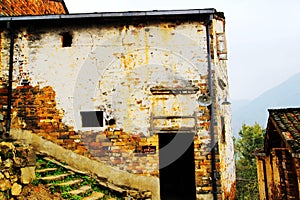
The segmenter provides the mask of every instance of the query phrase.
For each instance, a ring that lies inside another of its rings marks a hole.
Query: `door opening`
[[[169,158],[172,153],[172,149],[165,151],[159,151],[160,173],[160,188],[161,200],[196,200],[195,174],[194,153],[194,142],[191,142],[187,148],[177,160],[166,166],[162,166],[162,163]],[[187,141],[193,141],[194,135],[193,133],[160,133],[159,136],[159,149],[161,149],[170,143],[176,135],[176,146],[180,147],[187,144],[186,140]]]

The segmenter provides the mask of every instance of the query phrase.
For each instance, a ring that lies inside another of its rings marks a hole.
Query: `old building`
[[[300,108],[286,108],[282,109],[269,109],[269,115],[264,144],[264,149],[256,155],[258,176],[260,199],[299,199],[300,189],[299,191],[300,171],[300,125]]]
[[[68,10],[63,0],[1,0],[0,5],[0,15],[7,16],[12,16],[31,15],[37,15],[58,14],[68,14]]]
[[[24,137],[33,133],[65,148],[109,166],[109,170],[101,171],[98,175],[109,182],[121,187],[151,192],[152,199],[235,199],[235,172],[231,126],[231,110],[228,104],[229,93],[226,61],[227,57],[224,14],[213,9],[197,9],[191,10],[156,11],[81,14],[15,17],[0,17],[0,28],[1,106],[6,122],[6,131],[14,136],[22,130]],[[90,171],[99,170],[92,166]]]

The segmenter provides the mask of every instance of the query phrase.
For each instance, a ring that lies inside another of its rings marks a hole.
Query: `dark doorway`
[[[160,152],[159,150],[160,173],[160,190],[161,200],[196,200],[195,176],[194,153],[194,141],[193,143],[194,133],[160,133],[159,136],[159,144]],[[179,158],[167,165],[165,165],[165,161],[170,159],[174,153],[174,151],[178,151],[179,148],[182,153],[178,156]],[[172,141],[173,148],[163,148]],[[185,150],[186,149],[183,153],[181,149]],[[176,141],[174,139],[176,135]],[[185,146],[185,148],[181,147]]]

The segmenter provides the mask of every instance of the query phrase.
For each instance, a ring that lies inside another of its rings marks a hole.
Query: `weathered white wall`
[[[209,128],[210,122],[210,115],[206,106],[200,106],[197,102],[197,98],[202,95],[209,95],[208,88],[208,71],[206,37],[205,25],[200,22],[182,22],[180,23],[155,23],[141,26],[137,25],[122,26],[118,25],[112,26],[68,26],[37,30],[30,32],[25,28],[18,33],[18,37],[15,41],[14,86],[20,85],[23,79],[28,79],[33,86],[51,86],[56,93],[57,108],[62,110],[64,123],[75,128],[75,130],[86,131],[96,128],[83,128],[81,124],[80,111],[86,111],[105,110],[112,113],[116,121],[116,129],[121,129],[128,134],[142,134],[146,136],[150,136],[151,116],[191,116],[195,114],[197,120],[190,119],[158,120],[153,121],[155,127],[197,127],[197,132],[195,138],[195,157],[196,185],[199,199],[203,193],[211,192],[211,187],[202,185],[209,184],[211,162],[208,155],[211,149]],[[216,34],[224,31],[223,21],[214,19],[212,24],[211,37],[213,78],[214,102],[217,123],[215,129],[219,146],[218,169],[221,173],[221,189],[224,200],[232,194],[235,178],[230,106],[225,106],[221,104],[229,95],[226,60],[219,60],[216,50],[217,45]],[[150,91],[151,87],[185,88],[192,86],[198,87],[199,91],[195,94],[175,95],[153,95]],[[8,65],[8,41],[2,33],[2,55],[1,60],[2,74],[6,77]],[[71,47],[61,47],[62,32],[70,32],[73,38]],[[225,120],[225,142],[221,142],[221,115]],[[227,86],[222,88],[218,85],[221,78]]]
[[[214,57],[213,62],[215,72],[214,81],[214,87],[216,95],[215,103],[216,107],[217,122],[218,126],[216,126],[217,139],[219,148],[220,169],[221,175],[221,181],[223,198],[226,199],[236,194],[233,194],[235,186],[235,171],[234,150],[232,130],[231,121],[231,106],[226,103],[230,103],[229,85],[226,60],[220,60],[217,51],[217,38],[216,34],[225,32],[224,27],[223,21],[213,20],[213,45],[214,49],[213,53]],[[224,126],[221,122],[221,117],[225,118],[224,119]],[[220,79],[226,86],[220,84]],[[222,128],[223,132],[224,135],[222,135]]]
[[[41,34],[39,40],[32,41],[21,38],[16,42],[21,46],[20,52],[23,54],[25,66],[21,68],[29,73],[31,84],[44,86],[51,85],[56,91],[58,106],[65,111],[65,122],[80,130],[81,128],[80,111],[98,110],[103,107],[112,111],[117,123],[117,127],[122,128],[127,132],[148,134],[149,120],[153,98],[149,89],[154,86],[177,87],[185,87],[191,83],[196,84],[200,81],[200,76],[207,74],[206,62],[205,35],[204,26],[197,23],[185,23],[174,27],[167,24],[152,25],[145,27],[136,27],[132,26],[120,28],[110,27],[92,27],[81,29],[72,29],[73,41],[72,47],[61,47],[61,38],[59,30]],[[189,102],[181,96],[172,101],[185,102],[184,107],[172,109],[187,115],[191,114],[197,107],[195,94]],[[20,76],[20,72],[16,71],[15,77]]]

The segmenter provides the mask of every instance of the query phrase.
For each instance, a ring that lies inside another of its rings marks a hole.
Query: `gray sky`
[[[253,99],[269,89],[281,83],[294,74],[300,72],[300,0],[198,0],[111,0],[107,1],[95,0],[64,0],[70,13],[108,12],[113,11],[126,11],[176,9],[191,9],[214,8],[225,13],[226,21],[226,30],[229,56],[228,65],[231,99],[237,100],[242,99]]]

